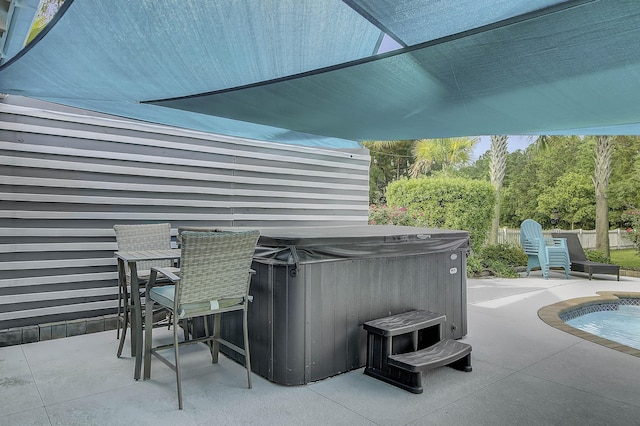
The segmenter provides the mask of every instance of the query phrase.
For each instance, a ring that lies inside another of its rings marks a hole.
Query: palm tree
[[[488,244],[497,244],[497,239],[499,226],[500,212],[500,206],[502,186],[506,168],[507,148],[507,144],[508,136],[504,135],[493,135],[490,137],[491,143],[491,147],[490,154],[491,158],[490,167],[490,181],[496,191],[496,200],[494,208],[494,212],[491,229],[488,240]]]
[[[550,136],[546,135],[540,135],[536,137],[535,138],[532,143],[534,150],[539,151],[543,151],[548,148]]]
[[[596,203],[596,249],[605,253],[606,257],[610,258],[609,237],[609,210],[607,193],[611,171],[611,157],[613,148],[610,136],[598,136],[595,151],[595,165],[593,181],[595,187]]]
[[[370,203],[374,204],[385,203],[384,192],[387,185],[392,181],[408,174],[414,178],[438,169],[447,170],[462,165],[467,164],[470,160],[473,147],[477,142],[479,138],[444,138],[442,139],[400,140],[384,141],[362,141],[361,145],[369,150],[371,155],[370,180]]]
[[[413,153],[415,160],[410,172],[412,177],[417,177],[421,175],[426,174],[439,167],[443,170],[447,170],[454,167],[466,164],[470,161],[472,151],[474,146],[477,142],[479,138],[441,138],[437,139],[421,139],[414,142]]]

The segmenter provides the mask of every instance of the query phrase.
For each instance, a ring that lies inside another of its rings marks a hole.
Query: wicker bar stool
[[[182,236],[180,267],[180,278],[165,268],[152,267],[151,275],[146,287],[147,295],[145,321],[144,378],[149,380],[151,373],[151,355],[156,356],[176,373],[179,409],[183,409],[181,378],[179,356],[179,346],[202,342],[206,342],[210,350],[213,364],[218,361],[218,353],[220,344],[244,356],[247,373],[248,387],[251,388],[251,371],[247,319],[247,305],[250,300],[249,291],[252,270],[250,268],[259,235],[259,230],[237,232],[205,232],[183,231]],[[153,347],[152,334],[152,309],[157,304],[167,309],[172,313],[173,331],[173,343]],[[222,313],[242,310],[244,349],[220,337],[220,325]],[[178,321],[204,316],[205,336],[188,339],[186,335],[184,341],[178,342]],[[154,287],[157,277],[168,277],[175,285]],[[159,352],[173,347],[175,364],[168,360]],[[207,318],[210,314],[214,316],[214,331],[210,333]]]

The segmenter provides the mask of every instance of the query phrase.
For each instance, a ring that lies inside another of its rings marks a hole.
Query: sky
[[[508,152],[513,152],[519,149],[523,150],[533,142],[537,136],[532,136],[512,135],[508,137],[507,144],[507,148]],[[473,152],[472,157],[473,161],[477,160],[480,156],[490,149],[490,136],[480,136],[479,141],[476,145]]]

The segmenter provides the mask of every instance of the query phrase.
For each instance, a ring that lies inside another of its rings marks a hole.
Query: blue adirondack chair
[[[523,248],[528,257],[527,266],[527,277],[533,267],[540,267],[544,279],[548,278],[549,269],[555,267],[562,267],[565,271],[566,277],[569,278],[570,264],[570,258],[567,246],[566,238],[545,238],[542,233],[542,228],[539,223],[531,219],[528,219],[522,222],[520,229],[520,241]]]

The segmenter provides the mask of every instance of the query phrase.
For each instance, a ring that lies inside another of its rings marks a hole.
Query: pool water
[[[566,321],[568,325],[598,336],[635,348],[640,350],[640,306],[634,305],[619,305],[618,310],[610,310],[588,313]]]

